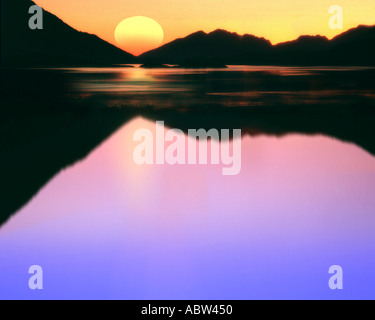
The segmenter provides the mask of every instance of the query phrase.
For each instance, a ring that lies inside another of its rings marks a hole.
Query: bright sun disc
[[[162,27],[154,20],[150,18],[139,16],[126,19],[119,23],[115,31],[115,39],[119,47],[124,50],[132,54],[137,56],[147,51],[157,48],[163,41],[164,37],[164,33]]]

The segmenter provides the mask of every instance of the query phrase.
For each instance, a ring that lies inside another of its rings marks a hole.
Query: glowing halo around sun
[[[115,31],[115,39],[119,47],[124,50],[136,56],[137,56],[145,52],[156,48],[161,45],[164,39],[164,33],[162,28],[159,23],[152,19],[147,17],[139,16],[128,18],[118,24]]]

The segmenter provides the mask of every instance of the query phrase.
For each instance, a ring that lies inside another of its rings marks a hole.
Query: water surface
[[[58,170],[0,229],[0,269],[3,276],[0,288],[0,298],[31,298],[198,299],[270,299],[307,298],[322,299],[375,298],[375,214],[375,159],[369,150],[355,143],[319,132],[278,131],[244,128],[242,140],[242,170],[238,176],[222,176],[220,165],[153,165],[137,166],[133,160],[133,134],[137,129],[146,128],[155,132],[155,120],[163,120],[163,114],[156,113],[151,116],[133,115],[83,157]],[[347,69],[339,70],[308,68],[254,68],[249,69],[197,70],[78,69],[62,70],[70,78],[70,95],[88,94],[103,96],[111,107],[126,109],[129,103],[140,108],[149,104],[164,109],[182,107],[177,101],[190,108],[209,104],[226,107],[240,103],[241,107],[270,106],[281,98],[298,107],[317,106],[327,99],[340,99],[344,104],[361,96],[374,96],[371,87],[353,86],[349,92],[342,87],[349,78],[339,72],[354,72]],[[28,289],[28,268],[36,263],[44,269],[44,291],[35,292]],[[331,291],[328,286],[328,270],[333,264],[344,267],[344,291]],[[329,84],[317,81],[323,72]],[[178,127],[179,122],[168,121],[167,126]],[[13,150],[3,156],[11,158]],[[367,71],[355,69],[354,74]],[[278,77],[285,77],[281,85]],[[341,78],[341,82],[331,80]]]

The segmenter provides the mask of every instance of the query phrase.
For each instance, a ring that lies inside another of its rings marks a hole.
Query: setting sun
[[[164,33],[162,27],[154,20],[150,18],[139,16],[136,17],[128,18],[119,23],[115,31],[115,38],[117,43],[120,48],[132,54],[137,56],[147,51],[157,48],[163,41],[164,37]]]

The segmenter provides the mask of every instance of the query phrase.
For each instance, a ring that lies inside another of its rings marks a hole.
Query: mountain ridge
[[[1,66],[65,66],[80,65],[84,66],[122,64],[132,63],[136,60],[134,56],[103,40],[96,35],[78,31],[53,14],[43,10],[43,29],[39,30],[31,30],[28,26],[28,22],[31,16],[28,12],[29,8],[36,4],[30,0],[1,0]]]
[[[158,48],[149,51],[139,56],[138,61],[150,63],[183,64],[194,62],[204,63],[206,61],[229,64],[254,64],[319,65],[375,65],[375,26],[360,25],[344,32],[331,39],[321,35],[302,35],[294,40],[273,44],[267,39],[249,34],[240,35],[234,32],[218,29],[211,32],[197,31],[183,38],[176,39]]]
[[[28,8],[36,3],[30,0],[1,0],[1,67],[99,66],[120,65],[136,63],[151,65],[172,64],[184,66],[220,66],[232,64],[261,65],[361,65],[375,66],[375,26],[361,25],[343,32],[330,40],[326,36],[316,35],[303,35],[294,40],[273,44],[265,38],[249,34],[242,35],[222,29],[218,29],[211,32],[197,31],[183,38],[179,38],[136,57],[103,40],[96,35],[76,30],[48,11],[44,11],[44,30],[29,30],[28,21],[31,16],[28,12]]]

